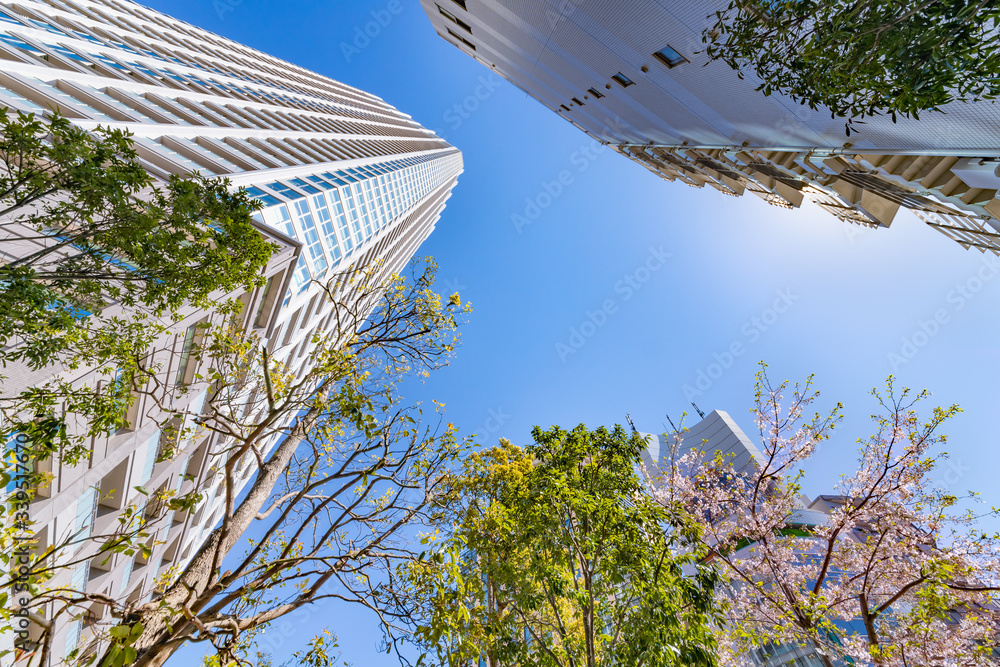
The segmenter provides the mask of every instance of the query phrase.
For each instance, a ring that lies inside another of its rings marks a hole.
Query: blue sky
[[[849,471],[875,405],[866,392],[894,372],[902,385],[932,390],[934,404],[958,403],[966,410],[947,427],[951,464],[938,477],[956,491],[981,490],[987,503],[1000,504],[994,477],[998,461],[995,416],[1000,413],[999,262],[962,247],[902,212],[889,230],[870,231],[845,225],[812,205],[791,212],[774,208],[749,195],[738,199],[663,181],[610,150],[601,151],[587,136],[438,37],[416,1],[146,0],[153,8],[378,95],[462,149],[466,168],[433,236],[420,250],[438,260],[442,291],[458,291],[476,307],[453,366],[407,388],[411,399],[446,402],[450,419],[488,444],[503,436],[525,445],[532,425],[620,424],[629,412],[640,430],[661,431],[665,412],[676,419],[693,398],[703,410],[727,410],[752,435],[753,380],[759,359],[767,361],[773,379],[802,379],[814,372],[826,406],[842,400],[848,417],[836,440],[824,447],[807,469],[806,493],[826,493],[841,474]],[[292,621],[293,627],[273,653],[279,658],[326,625],[339,635],[345,658],[357,665],[396,665],[395,659],[375,652],[374,618],[359,609],[331,606]],[[354,40],[374,13],[386,23],[368,43]],[[182,653],[169,664],[189,664],[191,653]]]

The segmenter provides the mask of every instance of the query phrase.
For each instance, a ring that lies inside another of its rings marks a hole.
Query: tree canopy
[[[726,8],[715,15],[716,22],[702,35],[710,58],[724,61],[742,77],[749,74],[760,81],[757,89],[766,95],[783,94],[814,109],[825,108],[835,117],[846,118],[847,134],[867,117],[888,114],[895,121],[898,116],[918,118],[925,111],[937,110],[952,101],[992,100],[1000,90],[1000,4],[992,0],[731,0]]]
[[[53,367],[54,378],[19,393],[0,392],[5,430],[32,431],[33,441],[48,441],[66,430],[49,418],[66,403],[68,412],[83,415],[92,427],[90,435],[112,431],[121,426],[122,404],[130,399],[128,382],[105,382],[102,390],[65,379],[59,372],[93,368],[127,379],[153,340],[165,331],[173,313],[185,304],[201,307],[216,305],[218,296],[241,287],[248,289],[259,283],[273,248],[255,227],[250,214],[260,206],[242,190],[232,191],[227,181],[194,174],[157,183],[144,167],[127,132],[117,129],[83,130],[57,114],[44,117],[1,109],[0,120],[0,365],[21,364],[33,370]]]
[[[405,536],[412,523],[420,523],[441,479],[441,472],[464,448],[453,427],[433,412],[430,424],[421,424],[422,407],[405,403],[395,388],[403,377],[441,367],[450,360],[458,340],[457,330],[471,309],[457,294],[446,300],[432,290],[435,270],[433,263],[414,269],[412,280],[397,276],[379,282],[372,271],[343,273],[330,280],[326,296],[337,315],[335,327],[317,333],[303,370],[290,367],[272,357],[264,340],[240,327],[238,312],[208,327],[190,355],[198,370],[190,384],[179,384],[152,367],[141,367],[134,385],[160,408],[149,417],[162,422],[161,460],[193,456],[197,447],[206,447],[205,476],[188,475],[178,488],[164,488],[131,498],[118,525],[106,533],[72,537],[35,554],[27,566],[34,593],[25,601],[31,612],[46,610],[47,621],[88,617],[89,630],[72,658],[87,656],[81,663],[109,667],[162,665],[185,641],[213,646],[217,665],[245,664],[255,637],[272,622],[305,606],[333,599],[353,601],[380,612],[385,584],[398,563],[413,557]],[[56,583],[55,577],[87,559],[148,557],[150,544],[172,512],[193,514],[209,493],[224,498],[225,511],[182,567],[167,571],[150,600],[113,599]],[[299,656],[310,664],[327,664],[333,654],[329,640],[320,638]],[[47,664],[54,625],[44,628],[33,664]],[[193,391],[204,392],[204,401],[180,400]]]
[[[424,559],[408,564],[408,576],[418,611],[414,616],[416,641],[425,652],[420,664],[476,665],[482,657],[490,667],[514,665],[548,667],[631,665],[662,666],[715,665],[714,643],[710,627],[717,614],[713,597],[717,573],[702,561],[695,527],[681,514],[650,501],[637,470],[643,439],[620,428],[589,430],[582,425],[572,430],[534,428],[534,443],[523,449],[503,440],[499,446],[472,455],[447,484],[448,492],[442,501],[438,539],[427,537],[433,547]]]

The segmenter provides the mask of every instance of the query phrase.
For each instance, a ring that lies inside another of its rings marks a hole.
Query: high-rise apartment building
[[[232,296],[243,301],[243,327],[262,336],[274,357],[294,369],[308,363],[313,333],[330,326],[334,315],[318,284],[348,268],[368,268],[385,277],[402,269],[434,228],[463,167],[459,151],[377,97],[125,0],[22,0],[17,3],[0,2],[0,108],[43,114],[56,110],[80,128],[110,127],[128,129],[145,168],[157,178],[197,171],[210,176],[225,176],[263,202],[264,208],[255,218],[262,234],[278,245],[260,288]],[[213,439],[199,436],[181,443],[181,455],[157,462],[160,453],[176,445],[151,417],[153,406],[139,401],[129,409],[127,428],[93,443],[89,460],[74,467],[55,462],[51,486],[39,490],[30,512],[40,550],[74,535],[81,537],[111,531],[123,506],[145,503],[137,490],[201,490],[206,497],[193,513],[163,517],[156,523],[151,554],[88,557],[85,546],[66,557],[77,563],[52,582],[119,600],[149,600],[155,579],[173,568],[182,568],[221,516],[225,501],[211,472]],[[191,310],[154,349],[170,377],[192,382],[197,370],[188,355],[199,324],[213,319],[213,313]],[[97,604],[89,615],[61,616],[51,643],[53,664],[73,649],[96,652],[87,625],[108,613]],[[3,390],[7,396],[48,378],[53,372],[8,368]],[[0,256],[15,256],[25,248],[13,228],[0,241]],[[193,414],[205,399],[205,389],[194,383],[182,401]],[[254,472],[246,465],[239,472],[244,483]],[[75,379],[95,380],[92,368]],[[43,608],[35,620],[47,622]],[[0,638],[9,648],[13,637]]]
[[[439,35],[599,141],[610,146],[665,179],[738,197],[749,192],[778,207],[794,208],[810,200],[842,220],[869,227],[889,227],[900,206],[914,211],[922,220],[966,247],[1000,254],[1000,175],[1000,106],[990,101],[947,105],[942,113],[925,113],[918,119],[874,117],[847,138],[843,120],[799,105],[782,96],[757,93],[752,74],[741,80],[725,63],[710,61],[703,52],[702,33],[727,4],[719,0],[545,0],[536,4],[515,0],[420,0]]]

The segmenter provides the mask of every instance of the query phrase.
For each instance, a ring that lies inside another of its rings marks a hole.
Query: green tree
[[[19,364],[34,370],[52,367],[61,372],[97,368],[126,379],[136,371],[135,362],[170,322],[170,315],[185,304],[209,308],[220,294],[257,284],[273,249],[253,225],[251,214],[259,205],[242,190],[231,192],[227,180],[208,179],[196,174],[157,183],[142,166],[129,135],[121,130],[84,131],[57,114],[45,118],[0,109],[0,352],[0,365]],[[108,382],[102,391],[57,378],[17,394],[0,391],[0,401],[6,430],[30,431],[34,442],[55,434],[67,446],[65,428],[49,419],[66,402],[70,412],[85,415],[92,428],[88,436],[120,427],[123,400],[127,402],[131,388],[126,381]]]
[[[329,630],[325,630],[320,634],[315,636],[308,644],[307,648],[295,652],[281,667],[332,667],[340,657],[338,640]],[[270,654],[258,651],[256,657],[256,667],[275,667]],[[226,667],[220,663],[218,656],[209,656],[204,662],[205,667]],[[343,662],[344,667],[349,667],[350,663]]]
[[[434,263],[415,270],[412,281],[394,275],[388,282],[375,279],[375,271],[335,276],[326,288],[336,324],[317,335],[303,371],[274,360],[265,341],[241,328],[239,316],[210,327],[190,354],[197,371],[191,384],[179,385],[155,368],[141,367],[137,387],[159,407],[153,415],[175,444],[162,449],[161,459],[192,456],[197,445],[207,442],[208,472],[178,489],[154,493],[145,506],[130,513],[141,518],[114,531],[50,546],[27,565],[35,588],[25,604],[48,622],[90,615],[89,630],[76,655],[85,655],[92,644],[104,639],[103,652],[91,654],[82,664],[110,667],[162,665],[185,641],[215,646],[214,665],[246,664],[256,636],[273,622],[310,605],[334,599],[350,601],[381,611],[388,577],[398,564],[414,557],[406,539],[410,525],[421,522],[441,480],[441,472],[465,449],[454,428],[435,415],[430,425],[421,425],[421,408],[405,404],[396,387],[403,378],[447,364],[459,339],[457,331],[472,307],[455,295],[446,300],[433,291]],[[225,512],[183,567],[163,578],[150,601],[129,601],[53,585],[53,576],[97,555],[112,557],[144,549],[169,511],[193,512],[211,489],[225,500]],[[306,664],[327,665],[334,656],[326,639],[299,656]],[[54,624],[45,627],[32,665],[47,665]],[[206,392],[197,408],[177,398],[195,391]]]
[[[439,519],[446,538],[426,537],[436,545],[423,560],[408,565],[412,602],[416,604],[414,640],[425,652],[421,660],[452,666],[474,665],[483,657],[491,667],[514,665],[548,667],[631,665],[658,666],[710,666],[715,664],[712,628],[718,613],[712,598],[718,575],[712,567],[703,563],[693,523],[683,513],[655,504],[646,493],[637,469],[645,441],[619,427],[589,431],[582,425],[571,431],[533,429],[534,443],[525,450],[503,440],[499,446],[471,456],[460,471],[451,477]]]
[[[716,13],[716,23],[702,35],[710,58],[724,61],[742,76],[750,72],[761,81],[757,88],[765,94],[780,93],[814,109],[825,107],[833,116],[846,118],[847,134],[866,117],[889,114],[895,123],[898,116],[918,118],[921,112],[939,109],[952,101],[995,99],[1000,88],[1000,4],[993,0],[731,0],[725,9]]]

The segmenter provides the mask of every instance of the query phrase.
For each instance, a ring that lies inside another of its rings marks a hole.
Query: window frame
[[[477,51],[476,45],[472,43],[454,31],[450,28],[446,27],[447,32],[453,37],[468,47],[473,51]]]
[[[652,55],[669,69],[671,69],[680,65],[691,62],[678,51],[668,44],[662,48],[652,54]],[[668,50],[677,55],[677,58],[668,58],[663,52]]]
[[[619,84],[621,87],[626,88],[630,86],[635,85],[634,81],[621,72],[619,72],[611,77],[613,81]]]
[[[463,29],[471,35],[473,34],[472,27],[441,6],[440,4],[436,4],[437,7],[441,16]]]

